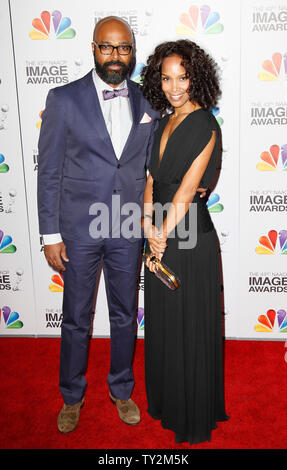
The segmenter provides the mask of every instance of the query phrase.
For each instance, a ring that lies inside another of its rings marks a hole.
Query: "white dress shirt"
[[[111,139],[115,154],[118,159],[120,158],[131,129],[132,123],[132,116],[129,99],[125,97],[119,96],[108,100],[104,100],[102,90],[114,90],[114,88],[105,83],[98,75],[94,68],[93,73],[93,80],[97,92],[100,105],[107,129]],[[60,233],[54,234],[42,234],[44,245],[48,245],[62,242],[62,238]],[[119,89],[127,87],[126,80],[117,87]]]
[[[120,158],[131,129],[132,123],[132,117],[129,99],[121,96],[107,100],[103,100],[103,90],[109,90],[113,92],[114,88],[108,85],[99,77],[97,73],[93,69],[93,78],[103,115],[117,158]],[[127,88],[126,80],[117,87],[117,89]]]

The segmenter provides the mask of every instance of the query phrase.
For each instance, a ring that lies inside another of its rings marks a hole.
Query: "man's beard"
[[[98,62],[94,55],[95,66],[96,72],[105,83],[109,84],[118,85],[124,81],[129,74],[132,69],[133,65],[133,57],[128,65],[127,65],[122,62],[114,60],[107,62],[102,65]],[[118,65],[122,68],[118,70],[109,70],[107,67],[111,65]]]

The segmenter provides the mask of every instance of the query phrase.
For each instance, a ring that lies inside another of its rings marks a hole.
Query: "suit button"
[[[114,188],[113,193],[117,193],[117,190],[115,189]]]
[[[122,166],[119,164],[118,163],[117,168],[120,168]]]

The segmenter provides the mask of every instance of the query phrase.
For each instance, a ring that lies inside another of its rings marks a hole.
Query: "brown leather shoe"
[[[140,421],[140,410],[132,399],[124,400],[117,399],[113,397],[110,392],[109,396],[111,400],[117,407],[120,419],[125,423],[131,425],[135,425],[139,423]]]
[[[64,404],[58,416],[57,425],[58,423],[58,430],[62,433],[67,433],[71,432],[77,427],[79,420],[80,415],[80,411],[84,404],[84,398],[85,400],[84,396],[81,401],[73,405],[68,405]]]

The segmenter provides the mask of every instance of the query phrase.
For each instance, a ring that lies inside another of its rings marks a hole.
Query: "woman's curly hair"
[[[182,64],[190,81],[189,93],[191,101],[196,102],[201,106],[209,110],[215,106],[221,94],[218,71],[216,62],[206,52],[193,42],[188,40],[179,40],[175,41],[165,42],[157,46],[153,54],[148,57],[147,64],[143,69],[141,75],[141,81],[143,94],[154,109],[159,111],[163,114],[167,110],[173,109],[162,90],[161,83],[161,69],[162,63],[165,58],[176,54],[182,58]]]

